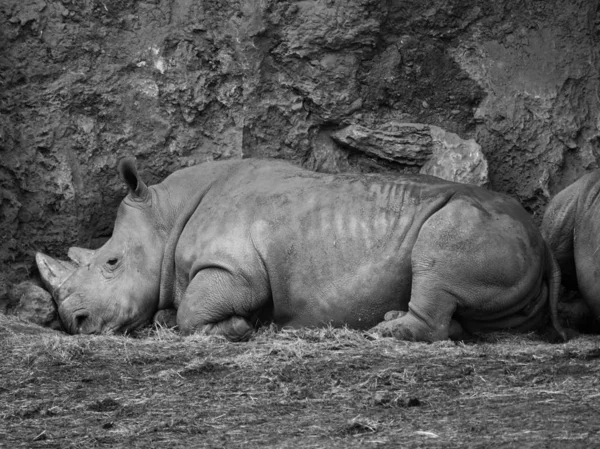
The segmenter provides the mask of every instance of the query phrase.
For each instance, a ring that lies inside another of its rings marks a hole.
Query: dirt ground
[[[566,343],[550,343],[537,334],[515,336],[496,334],[475,342],[408,343],[343,329],[280,331],[267,329],[247,343],[234,344],[215,337],[183,336],[165,329],[147,329],[133,336],[70,336],[0,315],[0,446],[9,448],[174,447],[295,447],[321,448],[376,447],[502,447],[587,448],[600,446],[600,337],[582,335]]]

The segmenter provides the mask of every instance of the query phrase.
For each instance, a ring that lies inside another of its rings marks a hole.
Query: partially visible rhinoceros
[[[597,328],[600,323],[600,169],[583,176],[575,182],[560,192],[552,199],[547,208],[541,225],[542,233],[553,251],[561,270],[563,283],[571,289],[578,289],[594,317]]]
[[[360,329],[372,328],[404,340],[435,341],[468,332],[514,329],[524,331],[538,327],[550,314],[554,327],[564,336],[555,316],[560,273],[550,251],[529,215],[514,199],[478,187],[454,183],[428,176],[343,174],[335,175],[314,173],[281,161],[248,159],[206,163],[175,172],[159,184],[148,188],[139,176],[133,159],[124,159],[118,169],[130,191],[119,208],[112,238],[99,250],[69,249],[70,262],[61,262],[38,252],[36,257],[41,276],[54,296],[64,328],[73,334],[128,331],[145,324],[160,309],[177,308],[177,325],[183,333],[198,332],[223,335],[231,340],[246,340],[261,323],[272,322],[279,326],[347,326]]]

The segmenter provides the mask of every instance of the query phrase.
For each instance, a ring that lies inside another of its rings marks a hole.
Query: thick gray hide
[[[598,250],[600,246],[600,169],[584,176],[557,194],[548,205],[541,226],[543,235],[553,251],[562,273],[563,283],[569,288],[578,290],[589,308],[595,322],[593,327],[596,331],[600,330],[600,255]]]
[[[36,255],[39,268],[58,305],[61,321],[70,332],[95,333],[131,330],[149,321],[158,309],[177,308],[177,323],[181,331],[221,334],[232,340],[246,340],[260,323],[272,322],[280,326],[347,326],[363,329],[373,328],[401,339],[432,341],[460,335],[463,329],[470,332],[504,329],[528,330],[541,325],[550,305],[555,328],[557,291],[560,278],[555,262],[531,218],[515,200],[477,187],[443,181],[432,176],[332,175],[310,172],[284,162],[248,159],[204,164],[175,172],[160,184],[148,188],[139,177],[132,159],[121,162],[119,172],[131,191],[120,206],[112,238],[96,252],[72,248],[69,255],[74,262],[60,262],[42,254]],[[384,315],[392,310],[401,311],[385,322]]]

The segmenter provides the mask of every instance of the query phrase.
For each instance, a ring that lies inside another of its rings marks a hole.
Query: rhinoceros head
[[[119,165],[119,174],[129,188],[129,193],[119,207],[112,237],[98,250],[71,247],[68,253],[71,262],[61,261],[41,253],[36,253],[36,260],[43,282],[54,298],[63,327],[70,333],[107,333],[128,331],[140,326],[149,320],[156,311],[159,299],[160,269],[164,245],[157,227],[155,213],[152,206],[152,189],[148,188],[139,177],[133,159],[123,159]]]

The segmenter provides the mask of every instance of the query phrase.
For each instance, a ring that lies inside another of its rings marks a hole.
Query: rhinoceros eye
[[[117,274],[118,269],[121,265],[121,259],[118,257],[109,257],[106,261],[102,267],[102,274],[107,278],[111,278]]]

